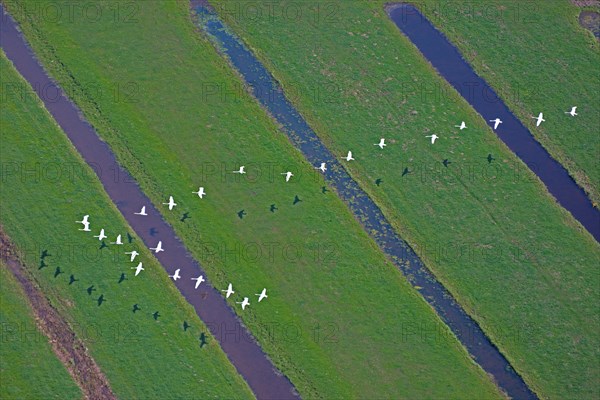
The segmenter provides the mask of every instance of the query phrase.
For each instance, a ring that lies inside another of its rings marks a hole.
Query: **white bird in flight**
[[[171,210],[178,204],[174,202],[173,196],[170,196],[169,198],[169,202],[167,203],[161,203],[164,205],[168,205],[169,210]]]
[[[146,212],[146,208],[147,207],[143,206],[140,211],[140,212],[133,213],[136,215],[147,216],[148,214]]]
[[[468,128],[467,127],[465,122],[463,120],[460,125],[455,125],[455,127],[459,128],[461,130]]]
[[[502,122],[503,124],[503,121],[499,118],[497,118],[493,120],[489,120],[489,122],[494,122],[494,129],[495,131]]]
[[[226,298],[229,298],[231,294],[232,294],[236,293],[233,291],[232,285],[233,284],[229,283],[228,288],[225,290],[221,290],[222,292],[226,292]]]
[[[122,240],[122,236],[120,233],[117,237],[115,242],[109,242],[112,244],[121,245],[123,244]]]
[[[199,187],[198,191],[197,192],[193,192],[191,193],[197,194],[200,199],[202,199],[205,194],[206,194],[204,190],[204,187]]]
[[[81,221],[76,221],[76,223],[82,223],[84,226],[82,230],[81,228],[78,230],[83,231],[91,231],[89,228],[90,223],[88,222],[89,215],[84,215]]]
[[[348,153],[346,157],[344,157],[346,161],[356,160],[352,157],[352,152],[350,151],[348,151]]]
[[[101,241],[106,238],[108,237],[106,236],[105,235],[104,229],[101,229],[100,233],[98,234],[100,235],[95,235],[94,237],[99,239],[99,241]]]
[[[133,262],[137,255],[139,255],[140,254],[136,251],[134,250],[130,252],[126,252],[124,253],[130,255],[130,262]]]
[[[203,275],[198,276],[200,277],[195,278],[191,278],[191,280],[196,280],[195,289],[197,289],[200,284],[206,280],[203,277]]]
[[[542,122],[545,122],[545,119],[543,119],[543,114],[541,111],[538,116],[539,117],[532,117],[532,118],[537,120],[536,125],[538,128]]]
[[[326,163],[322,163],[321,162],[320,167],[316,167],[316,169],[318,169],[322,171],[324,174],[327,170]]]
[[[281,175],[285,175],[286,176],[285,178],[286,182],[290,182],[289,181],[292,176],[294,176],[292,172],[288,171],[289,172],[281,173]]]
[[[246,173],[244,169],[245,169],[245,166],[240,166],[239,170],[235,171],[232,172],[235,173],[244,174]]]
[[[142,262],[139,262],[136,268],[132,267],[131,269],[135,269],[135,276],[138,276],[139,273],[144,270],[143,265],[142,267]]]
[[[248,306],[250,303],[247,297],[244,297],[243,301],[241,302],[236,302],[236,304],[241,304],[242,310],[244,310],[246,306]]]
[[[179,275],[180,269],[176,269],[175,273],[173,275],[169,275],[169,277],[173,279],[175,281],[176,281],[182,277]]]
[[[263,288],[262,292],[259,294],[254,294],[258,296],[259,296],[258,302],[261,302],[263,299],[268,297],[266,293],[266,288]]]
[[[382,150],[386,146],[385,142],[385,138],[381,138],[379,143],[374,144],[374,145],[379,146]]]
[[[430,136],[431,140],[431,143],[434,144],[436,139],[439,138],[437,135],[434,134],[432,135],[425,136],[429,138]]]
[[[572,116],[574,116],[572,117],[579,115],[576,113],[577,107],[578,106],[573,106],[571,110],[572,111],[565,112],[566,114],[570,114]]]
[[[156,253],[163,251],[165,250],[163,249],[162,248],[162,241],[159,241],[156,247],[154,248],[150,248],[150,250],[152,250]]]

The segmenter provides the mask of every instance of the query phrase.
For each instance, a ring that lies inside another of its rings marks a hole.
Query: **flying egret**
[[[318,169],[322,171],[324,174],[327,170],[326,165],[326,163],[322,163],[321,162],[320,167],[316,167],[316,169]]]
[[[84,225],[83,230],[82,228],[78,229],[81,231],[85,231],[87,232],[92,231],[89,228],[90,223],[89,222],[85,222],[83,223]]]
[[[226,298],[229,298],[231,294],[232,294],[236,293],[233,291],[232,285],[233,284],[229,283],[228,288],[225,290],[221,290],[222,292],[226,292]]]
[[[197,194],[200,199],[202,199],[205,194],[206,194],[204,190],[204,187],[199,187],[198,191],[197,192],[193,192],[191,193]]]
[[[379,143],[373,144],[377,146],[378,146],[382,149],[384,149],[384,147],[388,145],[385,144],[385,138],[381,138]]]
[[[105,235],[104,229],[100,229],[102,230],[100,231],[99,235],[94,235],[94,237],[99,239],[99,241],[101,241],[106,238],[108,237],[106,236]]]
[[[258,302],[261,302],[263,299],[268,297],[266,293],[266,288],[263,288],[262,292],[260,294],[256,294],[254,295],[259,296]]]
[[[503,121],[499,118],[497,118],[493,120],[489,120],[489,122],[494,122],[494,128],[492,129],[496,130],[501,123],[503,123]]]
[[[89,226],[89,220],[88,222],[89,215],[84,215],[81,221],[76,221],[76,223],[80,223],[84,225],[84,228],[78,230],[85,231],[90,231]]]
[[[136,215],[147,216],[148,214],[146,212],[146,208],[147,207],[143,206],[140,211],[140,212],[133,213]]]
[[[577,107],[578,106],[573,106],[571,110],[572,111],[565,112],[566,114],[570,114],[572,116],[574,116],[572,117],[579,115],[576,113]]]
[[[434,134],[432,135],[425,136],[429,138],[430,136],[431,140],[431,143],[434,144],[436,139],[439,138],[437,135]]]
[[[117,237],[115,242],[109,242],[112,244],[121,245],[123,244],[122,240],[122,236],[120,233]]]
[[[467,127],[465,122],[463,120],[460,125],[455,125],[455,127],[459,128],[461,130],[468,128]]]
[[[169,202],[167,203],[161,203],[164,205],[168,205],[169,210],[171,210],[178,204],[174,202],[173,196],[170,196],[169,198]]]
[[[139,255],[140,254],[136,251],[134,250],[130,252],[126,252],[124,253],[130,255],[130,262],[133,262],[137,255]]]
[[[352,155],[352,152],[350,151],[348,151],[348,153],[346,157],[344,157],[346,161],[348,161],[355,160]]]
[[[545,119],[543,119],[543,114],[541,111],[538,116],[539,117],[532,117],[532,118],[537,120],[536,125],[538,128],[542,122],[545,122]]]
[[[162,248],[162,241],[159,241],[156,247],[154,248],[150,248],[150,250],[152,250],[156,253],[163,251],[165,250],[163,249]]]
[[[176,281],[182,277],[179,275],[180,269],[176,269],[175,273],[173,275],[169,275],[169,277],[173,279],[175,281]]]
[[[235,171],[232,172],[234,173],[243,174],[247,173],[245,171],[245,166],[240,166],[239,170]]]
[[[139,262],[136,268],[132,267],[131,269],[135,269],[135,273],[134,276],[138,276],[138,275],[141,271],[146,270],[143,267],[142,262]]]
[[[248,306],[250,303],[248,298],[246,297],[245,296],[242,302],[236,302],[236,304],[241,304],[242,310],[244,310],[246,306]]]
[[[294,176],[292,172],[288,171],[289,172],[281,173],[281,175],[285,175],[285,181],[288,182],[289,182],[290,178],[293,176]]]
[[[200,277],[195,278],[191,278],[191,280],[196,280],[195,289],[197,289],[201,283],[205,281],[205,278],[204,280],[203,275],[198,276]]]

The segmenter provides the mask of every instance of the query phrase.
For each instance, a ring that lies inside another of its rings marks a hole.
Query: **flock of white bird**
[[[537,117],[531,117],[537,120],[536,125],[539,127],[541,123],[546,121],[543,117],[543,113],[540,112]],[[504,122],[499,118],[497,118],[489,121],[494,123],[493,129],[497,130],[500,124]],[[354,159],[352,151],[348,151],[347,155],[341,158],[347,161],[352,161],[356,159]],[[573,106],[570,111],[566,111],[565,114],[568,114],[574,117],[578,115],[576,111],[578,107]],[[374,144],[382,149],[388,145],[385,142],[385,138],[381,138],[379,142]],[[435,141],[440,137],[435,134],[424,136],[431,139],[431,144],[435,144]],[[466,129],[467,128],[466,124],[463,120],[460,125],[456,125],[454,126],[460,130]],[[325,163],[321,163],[320,167],[316,167],[324,173],[327,169]],[[290,171],[286,177],[286,181],[289,181],[290,176],[293,176]],[[245,173],[237,171],[235,172],[241,173]]]
[[[81,221],[75,221],[84,225],[78,230],[82,231],[91,232],[90,228],[89,215],[84,215]],[[268,297],[266,287],[259,293],[255,294],[258,298],[258,303]],[[226,293],[226,299],[235,293],[232,283],[229,283],[228,288],[221,291]],[[177,203],[175,203],[173,196],[170,196],[168,202],[162,204],[167,206],[169,210],[173,210]],[[162,241],[159,241],[155,247],[148,247],[155,253],[166,251],[162,247]],[[137,266],[130,268],[135,270],[134,276],[138,276],[144,270],[142,261]],[[135,250],[124,253],[130,256],[130,262],[135,262],[136,257],[141,254]],[[203,275],[190,278],[196,281],[195,288],[197,290],[201,283],[205,282]],[[181,278],[180,271],[182,270],[178,267],[173,274],[168,276],[175,281]],[[245,296],[241,302],[234,302],[240,304],[243,311],[250,303],[249,298]],[[99,234],[93,236],[100,241],[106,239],[105,231],[102,227]],[[206,195],[204,187],[199,187],[198,191],[192,193],[197,194],[201,200]],[[146,206],[142,206],[141,211],[133,213],[134,215],[143,216],[147,216]],[[122,236],[118,235],[115,241],[110,244],[123,245]],[[286,182],[294,175],[290,171],[286,177]],[[245,173],[243,165],[239,171],[233,171],[239,173]]]
[[[83,224],[81,231],[90,231],[89,226],[89,215],[85,215],[82,220],[75,222]],[[177,205],[174,200],[173,196],[170,196],[168,202],[162,204],[167,206],[169,210],[173,210]],[[235,292],[231,283],[229,283],[228,288],[221,291],[225,293],[225,297],[228,298]],[[155,247],[148,248],[156,253],[164,251],[161,240]],[[192,193],[197,195],[201,200],[206,195],[204,187],[199,187],[198,191]],[[240,305],[243,311],[250,303],[248,297],[244,297],[242,302],[235,302]],[[532,118],[536,119],[536,126],[540,126],[545,120],[541,111],[538,116]],[[204,276],[190,278],[196,281],[195,288],[197,289],[201,283],[205,281]],[[99,234],[93,236],[101,241],[107,238],[104,229],[101,229]],[[254,295],[259,296],[258,301],[259,302],[268,297],[266,293],[266,288],[263,288],[262,292]],[[285,182],[289,182],[294,175],[291,171],[280,173],[285,176]],[[381,138],[378,143],[373,144],[381,149],[386,148],[385,138]],[[134,262],[135,258],[140,254],[134,250],[125,254],[130,255],[130,262]],[[182,269],[177,269],[173,275],[168,275],[175,281],[181,278],[180,271]],[[352,151],[348,151],[347,155],[342,158],[349,162],[355,160]],[[497,130],[499,126],[503,121],[499,118],[489,121],[494,123],[493,129]],[[135,269],[135,277],[144,269],[141,261],[137,266],[131,269]],[[140,211],[133,214],[140,216],[147,216],[146,206],[143,206]],[[578,115],[576,106],[573,106],[570,111],[565,112],[573,117]],[[231,172],[237,174],[246,174],[245,166],[240,166],[238,170]],[[320,166],[315,168],[325,173],[327,169],[326,163],[322,162]],[[123,245],[122,238],[119,234],[114,242],[110,244]],[[431,144],[435,144],[436,139],[440,138],[435,134],[425,136],[431,139]],[[463,120],[460,125],[454,125],[460,130],[467,129],[466,123]]]

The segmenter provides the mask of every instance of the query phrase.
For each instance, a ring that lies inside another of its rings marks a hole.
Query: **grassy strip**
[[[35,25],[15,11],[25,33],[46,66],[73,97],[88,118],[157,205],[173,194],[178,204],[176,211],[163,214],[219,287],[233,281],[237,294],[228,300],[240,301],[243,294],[251,296],[267,286],[270,297],[258,306],[255,302],[240,315],[277,365],[292,380],[304,398],[362,398],[371,397],[442,398],[455,397],[484,398],[500,396],[496,388],[402,275],[388,262],[335,194],[321,194],[322,180],[246,93],[207,97],[206,87],[240,83],[221,57],[216,54],[211,44],[196,32],[190,20],[187,1],[149,2],[137,10],[135,23],[115,25],[110,16],[91,25],[81,18],[65,25],[41,19]],[[139,90],[128,102],[115,102],[114,98],[91,92],[95,86],[105,93],[116,84],[130,82]],[[200,184],[206,187],[207,197],[202,201],[190,193]],[[241,164],[247,165],[248,176],[235,178],[231,172]],[[292,169],[296,176],[287,185],[278,173]],[[189,212],[192,218],[183,223],[179,221],[182,212]],[[242,220],[235,214],[243,208],[248,215]],[[269,204],[276,204],[278,210],[271,214]],[[296,194],[303,202],[291,205]]]
[[[5,399],[76,399],[82,397],[82,393],[70,376],[66,369],[53,352],[46,336],[38,329],[31,310],[24,293],[4,262],[0,259],[0,325],[2,329],[2,346],[0,346],[0,398]]]
[[[273,8],[263,7],[260,12],[243,1],[214,1],[218,12],[248,44],[288,91],[293,93],[292,100],[333,152],[341,155],[353,149],[356,160],[347,167],[426,263],[478,321],[532,387],[543,396],[554,398],[590,398],[600,389],[600,375],[597,366],[599,340],[595,332],[600,319],[596,305],[599,299],[597,266],[600,260],[599,245],[569,214],[556,204],[539,180],[507,149],[468,104],[440,77],[389,19],[383,9],[383,2],[329,2],[318,8],[312,3],[293,7],[286,3],[274,3]],[[387,138],[389,145],[383,152],[374,146],[381,136]],[[465,120],[469,129],[460,132],[452,126]],[[441,137],[433,147],[426,136],[433,133]],[[322,96],[315,96],[312,88],[321,88]],[[491,164],[485,159],[490,152],[495,159]],[[451,162],[447,168],[441,163],[445,158]],[[584,90],[582,96],[592,96],[590,90]],[[374,183],[378,178],[384,180],[380,187]]]
[[[22,254],[23,259],[43,291],[84,342],[108,379],[115,394],[121,398],[190,398],[202,393],[202,398],[253,398],[252,394],[213,338],[209,338],[210,346],[199,347],[199,334],[207,330],[188,303],[182,298],[161,267],[137,238],[130,244],[98,250],[99,242],[89,233],[80,232],[75,221],[89,213],[93,230],[104,227],[113,240],[117,233],[125,234],[131,231],[106,194],[90,168],[82,161],[66,137],[44,109],[35,95],[2,53],[0,60],[3,88],[21,88],[3,92],[1,118],[2,145],[0,155],[3,161],[2,208],[0,220]],[[129,257],[123,253],[137,248],[145,269],[140,276],[134,278]],[[47,249],[52,255],[44,261],[49,266],[39,269],[41,249]],[[103,293],[107,302],[98,307],[96,300]],[[182,326],[184,319],[193,327],[184,332]],[[96,290],[89,296],[85,289],[93,284]],[[142,309],[133,315],[132,308],[137,302]],[[158,310],[162,316],[156,322],[152,313]],[[122,283],[117,283],[122,272],[128,278]],[[70,285],[70,274],[79,280]],[[54,278],[57,266],[63,273]],[[23,377],[12,376],[16,382]]]

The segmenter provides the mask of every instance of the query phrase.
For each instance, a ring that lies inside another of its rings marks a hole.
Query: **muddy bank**
[[[592,11],[582,11],[579,16],[579,22],[582,27],[591,31],[595,35],[596,39],[600,41],[600,13]]]
[[[86,399],[116,399],[105,376],[89,353],[83,342],[79,339],[66,321],[49,302],[35,282],[29,272],[20,260],[11,241],[0,226],[0,256],[20,285],[34,314],[37,327],[47,337],[56,356],[64,365],[75,382],[81,389]]]

